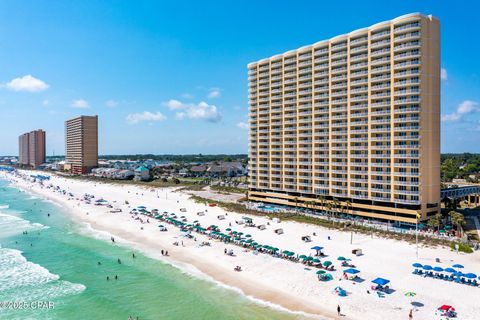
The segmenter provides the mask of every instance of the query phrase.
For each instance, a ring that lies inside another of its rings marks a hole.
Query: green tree
[[[456,226],[459,238],[462,234],[462,228],[465,224],[465,220],[464,215],[455,211],[450,211],[449,214],[452,224]]]

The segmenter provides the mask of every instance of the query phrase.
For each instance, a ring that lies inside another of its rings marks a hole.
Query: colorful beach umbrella
[[[412,297],[416,296],[416,293],[414,292],[409,291],[411,292],[406,292],[404,295],[407,297]]]

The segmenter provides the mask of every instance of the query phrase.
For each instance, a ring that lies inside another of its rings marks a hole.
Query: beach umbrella
[[[234,234],[235,234],[239,233],[236,231],[231,232]]]
[[[308,257],[305,255],[300,255],[299,258],[301,259],[305,259]]]
[[[290,252],[290,251],[285,255],[290,256],[296,255],[295,254],[294,252]]]
[[[236,233],[239,235],[243,235],[245,233],[241,232]]]
[[[464,268],[464,266],[460,264],[455,264],[451,267],[456,268]]]
[[[312,249],[318,251],[324,248],[320,246],[315,246],[310,249]]]
[[[323,266],[327,267],[333,264],[332,263],[331,261],[325,261],[323,264]]]
[[[359,270],[353,268],[350,268],[343,271],[346,273],[353,274],[356,274],[360,272]],[[381,279],[380,277],[379,279]]]
[[[277,252],[275,251],[279,251],[279,248],[271,248],[271,250]]]
[[[437,266],[433,268],[433,271],[440,272],[444,271],[444,269],[440,267]]]
[[[469,279],[473,279],[477,277],[475,274],[471,273],[468,273],[464,275],[465,277]]]
[[[318,275],[324,274],[327,272],[323,270],[319,270],[315,273]]]
[[[315,258],[311,261],[315,263],[320,263],[321,261],[317,258]]]
[[[418,263],[416,263],[412,264],[413,267],[418,268],[422,268],[423,267],[422,264]]]
[[[424,265],[423,268],[423,269],[428,271],[434,269],[432,267],[428,265]]]
[[[451,310],[453,311],[456,309],[451,306],[447,305],[442,305],[442,306],[438,308],[438,310],[447,311]]]
[[[389,283],[390,281],[390,280],[382,278],[377,278],[374,280],[370,282],[383,286]]]
[[[251,236],[252,235],[249,234],[245,235],[245,237],[250,238]]]
[[[347,259],[345,257],[341,256],[340,255],[337,259],[337,260],[342,261],[346,261]]]
[[[310,256],[309,256],[304,260],[311,261],[314,259],[314,258]]]
[[[414,297],[416,294],[417,293],[413,292],[409,291],[411,292],[406,292],[404,295],[407,297]]]
[[[146,207],[144,206],[139,206],[136,208],[141,209],[146,209]]]
[[[451,268],[445,268],[444,271],[450,273],[454,273],[457,271],[455,269]]]
[[[290,252],[288,250],[284,250],[282,253],[286,255]]]
[[[231,228],[226,228],[226,231],[231,231]]]

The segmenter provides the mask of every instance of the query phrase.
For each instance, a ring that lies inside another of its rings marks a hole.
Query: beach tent
[[[377,278],[371,282],[381,286],[384,286],[390,282],[390,280],[382,278]]]
[[[352,268],[351,268],[344,270],[344,273],[355,274],[359,273],[360,271],[356,269]]]

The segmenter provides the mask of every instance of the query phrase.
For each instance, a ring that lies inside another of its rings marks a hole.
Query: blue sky
[[[47,131],[47,155],[64,153],[64,120],[82,114],[99,114],[100,154],[152,153],[247,153],[248,132],[245,128],[248,112],[247,63],[412,12],[431,14],[440,18],[442,37],[442,67],[447,75],[442,82],[442,152],[480,152],[480,105],[479,20],[480,4],[471,1],[299,1],[29,1],[2,0],[0,7],[0,154],[17,154],[17,135],[40,127]]]

